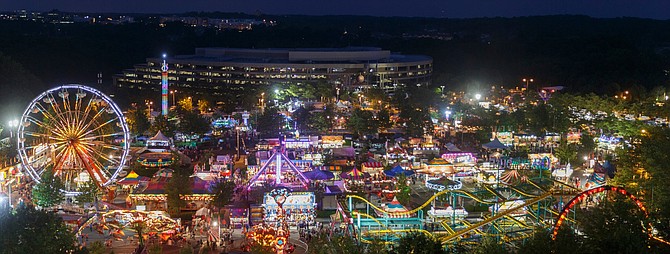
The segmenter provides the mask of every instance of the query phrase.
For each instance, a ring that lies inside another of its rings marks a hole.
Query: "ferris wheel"
[[[129,131],[122,113],[119,108],[108,96],[93,88],[81,85],[63,85],[46,91],[31,101],[23,114],[18,128],[17,137],[18,151],[23,167],[33,180],[39,183],[42,175],[48,172],[61,179],[64,185],[64,191],[66,195],[77,195],[81,186],[91,181],[100,188],[104,188],[114,181],[125,163],[129,148]]]

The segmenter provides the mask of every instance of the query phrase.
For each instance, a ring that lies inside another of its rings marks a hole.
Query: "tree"
[[[284,120],[282,115],[280,115],[276,107],[267,107],[263,113],[258,116],[258,121],[256,125],[256,130],[261,134],[259,135],[267,137],[270,136],[277,136]]]
[[[424,234],[420,233],[412,233],[404,236],[399,240],[395,253],[401,254],[405,253],[424,254],[436,254],[445,253],[440,242]]]
[[[136,135],[141,135],[147,131],[148,131],[151,125],[143,107],[140,106],[144,104],[133,103],[133,107],[131,107],[125,115],[126,117],[126,121],[130,130],[130,132]]]
[[[168,211],[171,215],[175,216],[180,213],[182,207],[186,206],[186,201],[182,199],[182,196],[191,194],[192,179],[190,177],[189,170],[188,166],[181,165],[176,168],[166,186],[167,202],[168,207]]]
[[[147,227],[146,223],[144,221],[140,220],[135,220],[137,221],[133,221],[130,227],[131,227],[131,231],[132,230],[136,233],[138,237],[139,245],[142,246],[144,245],[144,234]]]
[[[213,189],[213,194],[215,195],[213,203],[215,206],[221,208],[229,204],[233,196],[236,185],[233,181],[225,180],[217,182]]]
[[[407,134],[413,137],[422,137],[426,130],[430,130],[432,123],[427,109],[424,109],[412,107],[406,107],[401,109],[400,116],[405,126],[406,135]]]
[[[193,103],[192,97],[187,97],[177,102],[178,106],[178,108],[180,108],[187,111],[193,111],[194,108]]]
[[[59,177],[55,177],[52,168],[48,168],[42,173],[40,182],[34,186],[32,191],[33,197],[37,205],[41,207],[50,207],[60,203],[65,199],[64,194],[60,190],[64,188],[62,181]]]
[[[76,240],[74,234],[65,224],[60,217],[53,213],[42,210],[37,210],[31,206],[19,207],[15,212],[9,213],[0,213],[0,254],[31,253],[72,253],[77,249],[75,244]]]
[[[311,114],[310,112],[309,124],[310,128],[315,131],[320,132],[325,132],[330,129],[332,128],[332,120],[331,122],[332,117],[328,116],[325,112],[312,112]]]
[[[583,215],[578,215],[580,231],[584,234],[583,242],[586,249],[592,250],[595,253],[647,253],[652,252],[647,248],[651,243],[644,225],[648,225],[649,221],[645,218],[645,214],[630,199],[619,194],[613,194],[608,198],[604,199],[602,203],[595,207],[585,211]]]
[[[380,128],[390,128],[392,125],[390,117],[390,113],[387,109],[383,108],[377,112],[377,118],[379,125]]]
[[[160,115],[160,116],[155,117],[153,124],[151,126],[150,130],[152,133],[156,133],[160,131],[168,137],[173,137],[175,133],[176,128],[174,124],[175,123],[170,122],[165,116]]]
[[[491,237],[487,237],[481,240],[481,242],[469,253],[476,254],[506,254],[508,253],[506,249],[505,249],[503,245],[499,244],[497,239]]]
[[[89,254],[105,254],[107,253],[107,249],[103,242],[101,241],[95,241],[86,246],[86,250],[87,250]]]
[[[330,237],[326,234],[321,234],[318,236],[313,238],[309,243],[308,253],[313,254],[341,254],[358,253],[365,254],[366,252],[365,247],[354,241],[352,237],[340,235],[335,235]]]
[[[559,160],[562,163],[573,163],[576,161],[577,157],[577,151],[576,147],[572,144],[568,144],[566,140],[562,139],[559,145],[556,149],[555,151],[555,155]]]
[[[373,118],[372,112],[367,110],[363,110],[357,107],[352,113],[347,122],[347,128],[353,132],[359,135],[365,135],[369,134],[376,133],[378,127],[376,122]]]
[[[76,198],[77,202],[82,204],[96,202],[98,197],[98,196],[102,194],[99,187],[91,180],[83,184],[78,190],[80,193]]]
[[[202,113],[203,113],[207,112],[210,108],[211,107],[209,101],[202,99],[197,101],[198,110]]]
[[[211,123],[206,119],[201,116],[201,115],[194,111],[178,110],[178,116],[180,120],[177,130],[182,133],[191,134],[197,134],[201,135],[211,130]]]
[[[399,191],[396,195],[396,197],[401,204],[405,206],[408,206],[411,198],[411,190],[407,183],[407,177],[403,174],[402,174],[397,177],[397,184],[395,185],[397,190],[399,190]]]

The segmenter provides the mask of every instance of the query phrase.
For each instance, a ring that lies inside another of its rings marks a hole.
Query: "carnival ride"
[[[107,235],[111,236],[115,239],[120,241],[127,237],[125,231],[133,231],[137,224],[141,224],[140,226],[144,235],[156,235],[162,238],[166,238],[179,233],[179,224],[174,220],[164,211],[153,211],[149,212],[145,211],[129,210],[110,210],[112,211],[98,213],[89,219],[80,226],[76,232],[77,236],[81,234],[85,228],[90,227],[102,235]]]
[[[454,189],[446,189],[436,193],[414,209],[396,212],[390,212],[368,200],[356,195],[347,195],[345,202],[339,202],[340,209],[350,233],[358,237],[361,242],[368,243],[375,239],[388,244],[393,244],[402,236],[409,233],[421,233],[429,235],[447,245],[455,241],[467,243],[475,243],[483,236],[495,236],[504,241],[516,241],[532,236],[535,227],[548,227],[553,224],[558,213],[554,208],[561,204],[564,197],[574,195],[576,189],[567,187],[545,178],[525,179],[514,184],[499,183],[494,185],[484,184],[474,190]],[[424,209],[431,205],[430,211],[435,211],[435,201],[444,195],[450,204],[452,215],[443,216],[437,223],[442,229],[427,230],[425,222],[432,222],[424,218]],[[468,213],[457,214],[457,203],[463,203],[465,199],[476,206],[488,206],[488,212]]]
[[[64,85],[47,90],[32,100],[22,115],[17,132],[17,144],[19,157],[28,175],[36,182],[40,183],[42,174],[49,172],[60,178],[64,184],[63,192],[67,195],[77,195],[79,187],[86,182],[91,181],[100,188],[104,188],[115,181],[125,162],[129,151],[129,130],[122,113],[118,106],[108,96],[93,88],[81,85]]]

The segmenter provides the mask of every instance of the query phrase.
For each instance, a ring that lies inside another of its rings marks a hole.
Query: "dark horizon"
[[[552,15],[584,15],[596,18],[632,17],[665,20],[670,19],[670,1],[654,0],[641,2],[626,0],[598,0],[590,1],[570,0],[562,1],[540,0],[522,0],[518,1],[506,0],[497,1],[475,0],[470,1],[458,0],[447,0],[443,1],[425,0],[405,1],[395,0],[379,1],[381,0],[365,1],[344,0],[329,2],[302,0],[287,0],[282,4],[268,0],[229,1],[195,0],[187,2],[178,0],[155,1],[151,0],[142,1],[122,0],[117,1],[105,0],[101,1],[65,0],[54,3],[35,0],[17,1],[5,1],[2,11],[28,10],[33,11],[47,11],[55,9],[66,12],[115,13],[159,14],[175,14],[189,12],[219,12],[252,14],[259,13],[274,15],[312,15],[316,16],[333,15],[344,15],[390,17],[468,18],[537,16]]]

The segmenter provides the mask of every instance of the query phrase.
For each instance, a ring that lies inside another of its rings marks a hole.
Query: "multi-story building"
[[[303,84],[324,82],[341,88],[355,88],[367,86],[377,86],[389,90],[399,86],[422,86],[431,84],[432,57],[420,55],[402,55],[378,48],[366,47],[349,47],[347,48],[318,48],[270,49],[208,48],[197,48],[195,54],[170,57],[167,60],[169,67],[169,83],[171,88],[216,94],[239,89],[248,86],[271,85],[288,83]],[[114,82],[117,87],[145,90],[159,90],[161,81],[161,68],[162,58],[148,58],[147,63],[139,64],[114,77]]]

